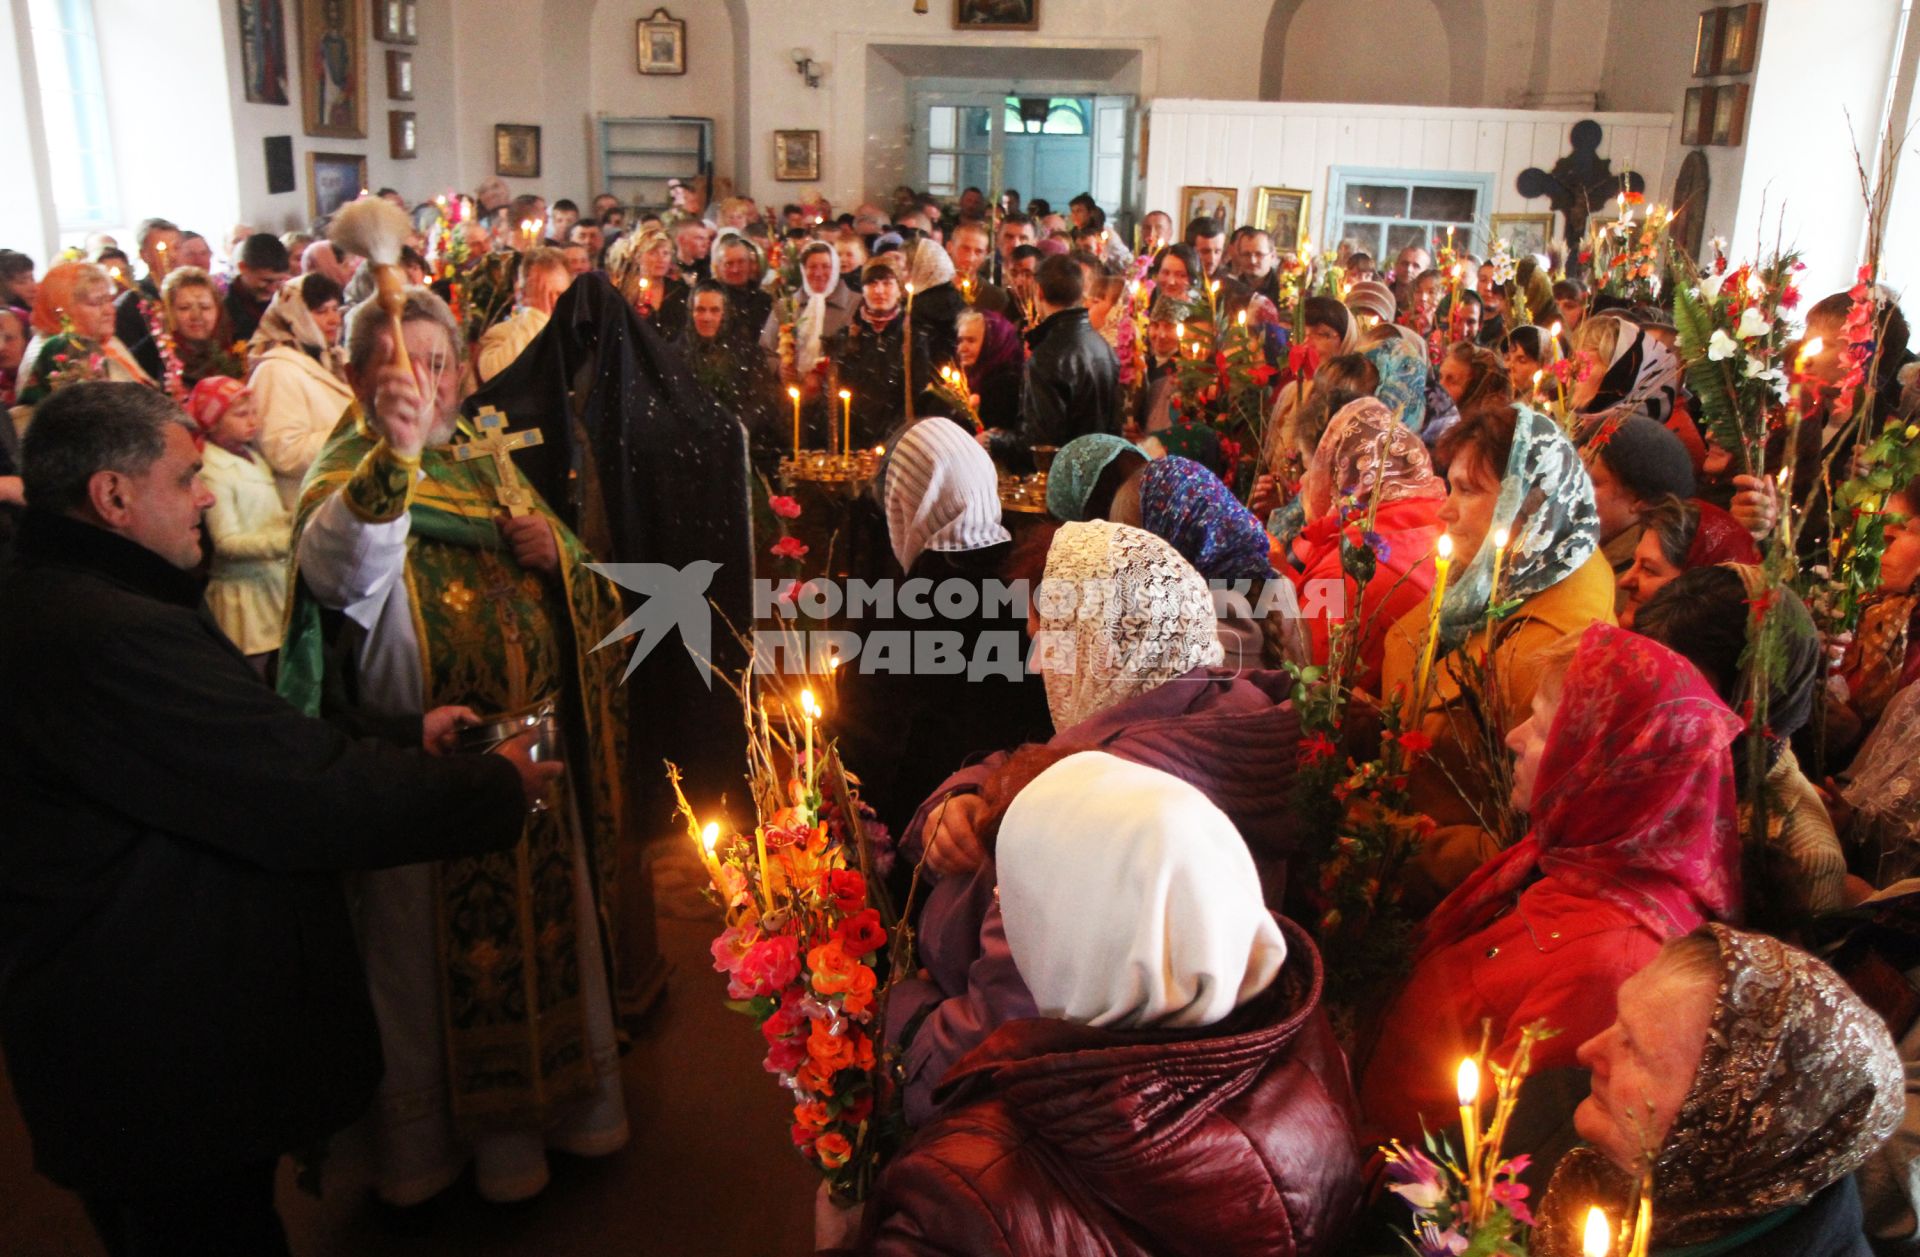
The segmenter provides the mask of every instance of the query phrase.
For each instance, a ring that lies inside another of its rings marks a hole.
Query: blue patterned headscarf
[[[1380,381],[1374,395],[1389,408],[1402,425],[1417,433],[1423,430],[1426,420],[1426,390],[1428,366],[1424,353],[1414,346],[1417,339],[1395,336],[1365,350],[1364,354],[1377,369]]]
[[[1260,579],[1270,576],[1269,537],[1258,519],[1219,478],[1198,463],[1176,455],[1150,463],[1140,480],[1142,527],[1166,540],[1208,580]]]
[[[1117,456],[1128,451],[1139,453],[1138,447],[1118,436],[1106,433],[1092,433],[1075,438],[1059,449],[1048,472],[1046,502],[1049,513],[1063,522],[1086,522],[1088,501],[1101,475]]]
[[[1458,579],[1447,588],[1442,609],[1440,646],[1443,652],[1454,650],[1484,623],[1491,602],[1495,532],[1504,526],[1510,530],[1510,544],[1502,560],[1500,591],[1503,601],[1529,598],[1563,581],[1599,548],[1599,525],[1591,478],[1575,446],[1553,419],[1525,406],[1516,406],[1516,426],[1488,536]]]

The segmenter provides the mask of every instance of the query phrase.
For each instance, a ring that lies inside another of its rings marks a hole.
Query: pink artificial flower
[[[763,939],[749,948],[734,971],[734,979],[753,996],[772,995],[790,984],[798,977],[800,966],[799,948],[794,938],[787,935],[776,935]]]
[[[802,512],[800,503],[794,497],[779,495],[771,495],[768,500],[769,509],[778,517],[789,520],[799,518]]]
[[[770,552],[774,557],[798,560],[804,558],[809,552],[809,547],[791,535],[782,537],[771,547]]]

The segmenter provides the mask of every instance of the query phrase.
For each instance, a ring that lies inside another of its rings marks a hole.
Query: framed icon
[[[1710,143],[1711,99],[1715,90],[1712,86],[1690,87],[1685,93],[1680,138],[1682,145],[1695,145]]]
[[[284,105],[288,103],[287,90],[288,69],[284,10],[282,0],[240,0],[238,6],[245,98],[250,103]]]
[[[1747,83],[1720,85],[1714,90],[1713,103],[1711,144],[1723,146],[1738,146],[1743,143],[1750,89]]]
[[[380,42],[398,42],[404,37],[404,0],[372,0],[372,23],[373,37]]]
[[[360,24],[361,6],[340,0],[300,0],[300,48],[304,130],[308,136],[350,139],[366,139],[366,116],[363,31]]]
[[[390,99],[406,101],[414,100],[413,57],[412,53],[390,49],[385,52],[386,66],[387,94]]]
[[[816,130],[779,130],[774,133],[775,153],[775,179],[783,181],[807,181],[820,179],[820,132]]]
[[[1693,77],[1707,77],[1720,72],[1721,27],[1724,17],[1725,9],[1715,8],[1699,12],[1693,67]]]
[[[1506,240],[1511,256],[1518,257],[1547,253],[1553,237],[1553,214],[1549,212],[1500,215],[1493,215],[1490,220],[1490,239]]]
[[[1254,188],[1255,212],[1252,224],[1271,235],[1276,250],[1294,250],[1308,234],[1308,216],[1312,194],[1305,190],[1262,186]]]
[[[390,157],[400,160],[417,158],[417,124],[415,111],[389,111],[389,133]]]
[[[1200,217],[1210,217],[1220,223],[1224,230],[1231,231],[1237,224],[1237,206],[1238,190],[1234,188],[1201,186],[1182,187],[1180,198],[1181,214],[1175,228],[1184,232],[1185,225]]]
[[[541,127],[534,125],[512,124],[499,124],[495,126],[496,146],[496,175],[512,177],[538,177],[541,172]]]
[[[953,28],[957,30],[1012,31],[1031,31],[1039,28],[1039,0],[954,0]]]
[[[651,15],[637,21],[637,72],[646,75],[682,75],[686,73],[686,26],[685,21],[673,18],[665,8],[656,8]]]
[[[1744,75],[1753,72],[1756,64],[1762,5],[1758,3],[1745,3],[1722,10],[1723,16],[1720,35],[1718,73],[1728,75]]]
[[[418,0],[403,0],[403,11],[402,34],[398,42],[415,45],[418,41]]]
[[[367,188],[367,159],[364,155],[312,152],[307,154],[310,217],[316,219],[330,216],[342,206],[354,200]]]

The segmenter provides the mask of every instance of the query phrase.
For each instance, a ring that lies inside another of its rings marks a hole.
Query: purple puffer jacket
[[[1277,909],[1284,886],[1286,862],[1298,841],[1287,798],[1296,764],[1299,724],[1288,702],[1293,679],[1283,672],[1224,673],[1201,668],[1094,715],[1054,736],[1049,746],[1100,750],[1171,774],[1199,789],[1232,820],[1246,841],[1260,871],[1267,904]],[[1008,1021],[1039,1015],[1006,944],[996,897],[997,872],[991,859],[972,874],[938,880],[920,917],[918,944],[930,980],[906,980],[895,988],[887,1003],[887,1039],[895,1043],[924,1015],[905,1052],[905,1104],[909,1123],[921,1126],[939,1111],[932,1094],[952,1065]],[[977,791],[1006,756],[1004,752],[951,775],[918,811],[900,843],[904,858],[918,860],[928,823],[942,802],[952,794]]]

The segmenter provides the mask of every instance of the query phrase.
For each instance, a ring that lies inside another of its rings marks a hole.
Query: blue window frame
[[[28,0],[28,12],[57,221],[62,236],[115,225],[119,220],[119,196],[92,0]]]
[[[1493,174],[1487,173],[1390,170],[1334,166],[1330,171],[1330,196],[1325,235],[1327,248],[1334,248],[1344,239],[1353,239],[1356,248],[1369,252],[1384,270],[1402,249],[1415,244],[1432,252],[1451,227],[1457,250],[1483,252],[1487,244],[1487,224],[1493,201]]]

